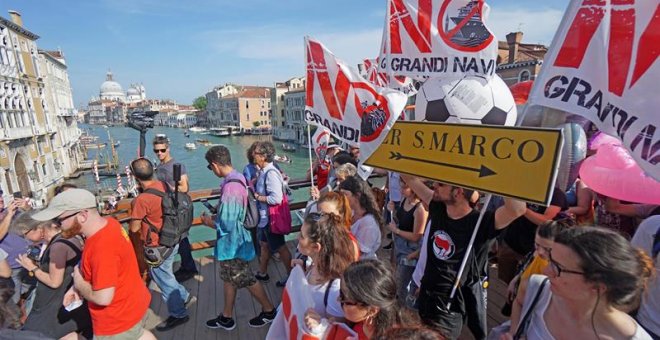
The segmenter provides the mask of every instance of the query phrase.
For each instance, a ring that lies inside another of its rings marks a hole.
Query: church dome
[[[101,84],[100,95],[101,99],[120,99],[124,98],[124,93],[122,88],[120,84],[114,81],[112,74],[109,70],[106,77],[106,81]]]
[[[132,87],[127,90],[127,96],[139,96],[140,94],[138,90],[136,88]]]

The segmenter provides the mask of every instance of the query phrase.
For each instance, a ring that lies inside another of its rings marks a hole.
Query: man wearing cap
[[[81,299],[87,300],[92,319],[94,335],[96,339],[156,339],[153,335],[144,328],[151,297],[139,274],[136,257],[127,234],[118,221],[111,217],[103,217],[99,214],[95,196],[87,190],[74,188],[65,191],[54,197],[47,208],[31,217],[42,222],[53,220],[61,225],[62,230],[74,234],[82,234],[86,239],[81,262],[74,270],[73,276],[74,286],[64,295],[63,306],[71,306]]]
[[[174,172],[173,168],[175,163],[175,159],[171,155],[169,140],[164,134],[158,134],[153,141],[153,150],[160,162],[155,171],[156,176],[158,180],[166,182],[173,191],[175,186],[174,177]],[[186,281],[194,277],[198,272],[191,252],[191,248],[187,233],[181,236],[179,244],[178,253],[181,257],[180,268],[174,274],[178,282],[182,282]],[[187,193],[189,189],[187,172],[184,164],[181,164],[181,179],[178,185],[179,192]]]

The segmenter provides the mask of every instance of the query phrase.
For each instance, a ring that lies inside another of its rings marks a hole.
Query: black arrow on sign
[[[482,164],[479,168],[475,168],[458,165],[417,158],[412,157],[403,155],[400,153],[391,151],[390,159],[397,160],[406,159],[421,162],[443,166],[455,168],[479,173],[479,178],[494,175],[497,173]]]

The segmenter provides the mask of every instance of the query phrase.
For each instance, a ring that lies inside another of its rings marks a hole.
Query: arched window
[[[524,70],[520,72],[518,78],[519,82],[522,82],[530,80],[530,74],[529,70]]]

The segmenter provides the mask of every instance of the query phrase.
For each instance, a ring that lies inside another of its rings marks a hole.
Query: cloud
[[[560,9],[542,8],[527,9],[523,8],[516,8],[498,7],[492,6],[488,19],[487,24],[490,29],[500,41],[504,41],[507,34],[511,32],[520,31],[524,32],[523,42],[530,43],[540,43],[549,46],[560,23],[564,12]]]
[[[354,31],[334,31],[321,33],[319,29],[313,30],[303,27],[275,26],[270,25],[243,29],[238,29],[207,31],[199,35],[197,39],[210,46],[213,52],[225,57],[232,56],[242,59],[288,62],[294,62],[299,63],[301,71],[304,66],[304,52],[303,39],[306,34],[322,42],[339,58],[354,65],[366,57],[372,58],[376,56],[381,42],[382,28],[377,28]]]

